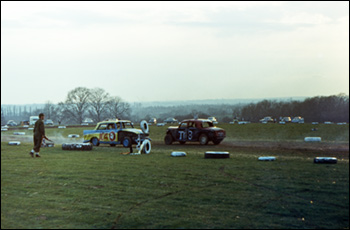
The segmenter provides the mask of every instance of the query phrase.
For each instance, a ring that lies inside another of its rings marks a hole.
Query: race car
[[[222,140],[226,137],[226,133],[224,129],[220,128],[214,126],[213,122],[207,119],[189,119],[187,120],[183,120],[178,127],[170,127],[167,129],[165,139],[164,137],[165,144],[170,145],[175,141],[179,141],[181,145],[187,142],[200,142],[201,145],[207,145],[210,140],[216,145],[220,144]]]
[[[141,126],[142,130],[134,128],[132,122],[128,120],[110,120],[106,121],[99,122],[96,126],[94,130],[83,130],[84,139],[84,143],[90,142],[93,146],[98,146],[101,144],[108,144],[114,146],[121,144],[125,147],[129,147],[133,144],[137,144],[141,143],[145,140],[150,140],[148,131],[148,125]]]

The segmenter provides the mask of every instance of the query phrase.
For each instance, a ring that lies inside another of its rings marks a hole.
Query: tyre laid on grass
[[[304,140],[306,142],[321,142],[321,137],[305,137]]]
[[[19,141],[11,141],[7,143],[10,145],[19,145],[22,143]]]
[[[208,151],[206,152],[205,153],[205,158],[211,158],[216,159],[229,158],[229,152],[224,152],[212,151]]]
[[[83,150],[92,150],[93,147],[92,146],[90,143],[84,143],[82,144],[83,146]]]
[[[173,157],[183,157],[187,155],[185,152],[172,152],[171,155]]]
[[[25,135],[25,132],[15,132],[12,134],[17,135]]]
[[[165,144],[167,145],[171,145],[173,143],[173,139],[171,134],[167,134],[164,139]]]
[[[89,143],[66,143],[62,144],[62,150],[74,150],[87,151],[92,150],[92,145]]]
[[[337,162],[337,158],[333,157],[315,157],[314,159],[314,163],[332,164],[336,164]]]
[[[276,159],[276,157],[270,156],[262,156],[264,157],[259,157],[258,160],[261,161],[275,161]]]
[[[54,147],[54,143],[46,143],[44,147]]]

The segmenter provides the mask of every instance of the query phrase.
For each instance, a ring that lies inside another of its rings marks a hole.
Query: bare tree
[[[89,113],[93,120],[97,122],[101,121],[103,118],[103,114],[107,112],[108,103],[110,100],[111,99],[109,93],[104,90],[104,89],[99,88],[95,88],[90,91],[91,93],[89,98],[90,108]]]
[[[111,97],[108,103],[108,113],[110,117],[117,118],[127,117],[129,116],[131,111],[130,104],[128,103],[123,101],[120,97],[114,96],[115,97]]]
[[[4,112],[3,114],[3,109],[1,106],[1,125],[5,125],[6,124],[5,119]]]
[[[51,101],[47,101],[44,107],[43,112],[45,114],[45,118],[48,119],[54,119],[56,111],[56,107]]]
[[[65,112],[66,108],[65,104],[64,102],[60,102],[59,104],[58,102],[56,113],[56,118],[59,125],[64,122],[68,122],[70,121],[70,117],[65,115],[68,113]]]
[[[88,111],[89,106],[90,90],[90,89],[83,87],[77,87],[69,92],[66,99],[65,103],[64,103],[60,105],[64,106],[63,111],[65,115],[70,117],[73,121],[74,122],[80,124],[82,123],[85,115]]]

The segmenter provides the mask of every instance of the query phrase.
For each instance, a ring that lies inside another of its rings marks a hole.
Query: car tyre
[[[149,154],[151,151],[151,142],[150,141],[146,139],[145,141],[144,139],[144,146],[142,150],[142,153]]]
[[[144,121],[141,121],[140,125],[141,129],[143,132],[143,133],[148,134],[149,132],[149,126],[147,122],[148,121],[142,120]]]
[[[94,138],[91,139],[91,142],[93,146],[99,146],[99,144],[100,144],[98,139],[94,137]]]
[[[224,158],[228,158],[230,157],[229,152],[222,152],[212,151],[208,151],[207,153],[206,151],[204,157],[207,158],[220,159]]]
[[[208,136],[205,134],[201,134],[199,137],[199,141],[201,145],[207,145],[209,140]]]
[[[167,134],[164,139],[166,145],[171,145],[173,141],[173,139],[171,135],[172,134]]]
[[[127,137],[124,138],[122,142],[124,147],[126,147],[126,148],[131,146],[132,142],[131,143],[131,138],[127,136]]]

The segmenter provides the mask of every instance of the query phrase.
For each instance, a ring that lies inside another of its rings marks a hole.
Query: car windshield
[[[107,128],[107,124],[103,124],[99,125],[100,126],[96,129],[99,130],[106,130]]]
[[[123,128],[134,128],[132,123],[130,122],[123,122],[121,123],[122,127]]]

